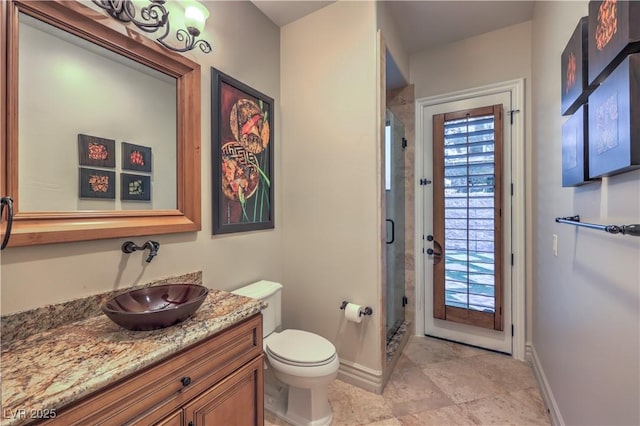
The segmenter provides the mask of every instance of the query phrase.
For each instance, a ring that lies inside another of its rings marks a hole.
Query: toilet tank
[[[262,280],[234,290],[231,293],[256,299],[260,299],[268,303],[268,307],[262,310],[263,320],[263,336],[266,337],[281,326],[281,293],[282,285],[279,283]]]

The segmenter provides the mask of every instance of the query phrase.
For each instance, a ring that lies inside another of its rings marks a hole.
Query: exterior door
[[[509,120],[505,120],[505,111],[511,110],[510,92],[505,92],[431,106],[423,111],[423,136],[426,143],[424,164],[432,181],[427,199],[432,205],[424,209],[425,315],[425,334],[479,346],[508,353],[512,352],[511,326],[510,217],[510,186],[509,149],[510,137]]]

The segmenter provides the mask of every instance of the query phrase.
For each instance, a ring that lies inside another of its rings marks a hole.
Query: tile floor
[[[550,421],[543,403],[532,369],[528,363],[514,360],[509,356],[427,337],[411,336],[382,395],[372,393],[338,380],[334,381],[330,387],[330,402],[334,412],[333,426],[344,425],[364,425],[387,426],[412,425],[420,426],[433,425],[549,425]],[[265,426],[286,426],[288,424],[265,411]]]

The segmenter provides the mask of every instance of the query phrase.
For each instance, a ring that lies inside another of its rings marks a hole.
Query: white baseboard
[[[566,426],[557,404],[550,386],[534,347],[531,345],[527,345],[526,350],[526,357],[531,363],[542,394],[543,399],[550,417],[551,422],[553,426]]]
[[[340,360],[340,366],[338,372],[338,379],[369,391],[381,394],[383,389],[383,375],[382,371],[374,370],[356,363],[344,360]]]

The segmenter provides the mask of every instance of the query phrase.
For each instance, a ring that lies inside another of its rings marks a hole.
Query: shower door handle
[[[393,244],[395,240],[395,224],[393,220],[391,219],[386,219],[386,221],[391,223],[391,239],[390,241],[386,241],[386,244]]]

